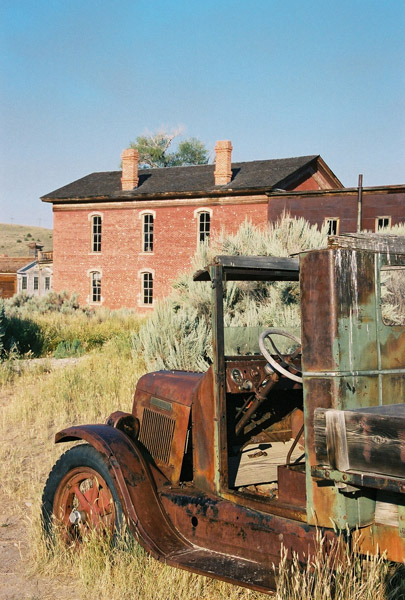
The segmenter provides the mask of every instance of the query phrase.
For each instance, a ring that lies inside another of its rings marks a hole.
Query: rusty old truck
[[[213,361],[207,372],[161,371],[145,374],[137,384],[131,413],[116,411],[103,424],[75,425],[56,433],[56,443],[77,442],[56,463],[46,483],[43,499],[43,525],[49,534],[56,523],[66,539],[80,542],[87,528],[95,527],[114,535],[124,523],[150,555],[168,564],[262,591],[274,587],[274,568],[280,561],[281,546],[303,557],[315,550],[317,529],[331,541],[342,531],[352,531],[346,539],[362,553],[385,551],[388,560],[402,562],[405,558],[405,350],[404,301],[405,237],[391,235],[351,234],[330,237],[326,248],[307,251],[290,258],[219,256],[193,278],[212,287]],[[296,282],[300,289],[301,327],[298,333],[277,328],[225,327],[224,288],[231,281]]]

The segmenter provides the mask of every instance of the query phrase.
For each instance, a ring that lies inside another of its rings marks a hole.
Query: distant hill
[[[5,254],[11,257],[29,256],[29,250],[27,244],[34,241],[43,244],[44,251],[53,250],[53,230],[40,227],[9,224],[4,224],[0,223],[0,255]]]

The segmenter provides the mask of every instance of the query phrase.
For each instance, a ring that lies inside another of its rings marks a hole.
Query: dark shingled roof
[[[228,185],[214,186],[214,165],[204,165],[151,169],[140,169],[138,187],[133,190],[124,192],[121,189],[121,171],[93,173],[43,196],[43,200],[56,200],[99,197],[108,198],[146,196],[155,196],[161,194],[176,194],[196,192],[214,192],[220,190],[239,191],[251,189],[261,189],[282,188],[284,182],[293,176],[297,176],[318,159],[318,155],[300,157],[236,163],[232,163],[232,180]]]

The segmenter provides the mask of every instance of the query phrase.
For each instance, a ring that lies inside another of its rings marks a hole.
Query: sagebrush
[[[168,298],[158,303],[153,314],[141,327],[138,335],[132,339],[134,354],[142,353],[149,370],[165,368],[172,369],[205,370],[212,361],[211,320],[211,288],[209,283],[193,281],[193,273],[208,264],[217,255],[259,255],[284,257],[307,249],[323,247],[328,237],[326,225],[320,231],[316,225],[312,226],[302,218],[297,219],[284,215],[280,221],[265,228],[252,225],[250,221],[245,221],[235,235],[222,233],[207,245],[202,245],[195,256],[191,271],[180,276],[172,285],[172,292]],[[224,301],[225,326],[277,326],[286,329],[295,329],[300,323],[299,290],[297,283],[233,282],[227,284]]]

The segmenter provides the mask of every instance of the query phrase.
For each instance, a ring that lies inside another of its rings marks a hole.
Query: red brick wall
[[[283,210],[289,211],[292,216],[303,217],[313,224],[323,225],[325,218],[339,218],[339,233],[355,232],[357,227],[358,192],[343,192],[337,193],[328,193],[316,195],[288,196],[276,196],[269,198],[269,208],[268,215],[269,221],[273,222],[280,218]],[[373,193],[363,190],[362,207],[362,228],[375,232],[375,218],[382,216],[391,216],[392,225],[405,221],[405,193]]]
[[[302,217],[309,221],[311,225],[316,224],[321,226],[324,222],[325,218],[340,218],[340,233],[347,232],[352,232],[356,230],[357,216],[357,196],[346,197],[340,195],[335,195],[275,197],[269,198],[269,221],[273,222],[279,219],[284,210],[288,212],[293,216]]]
[[[195,210],[202,210],[205,206],[159,206],[151,208],[129,206],[121,208],[107,208],[100,204],[97,210],[68,209],[54,211],[54,255],[53,259],[54,277],[53,283],[55,292],[65,290],[79,292],[79,302],[84,305],[89,301],[90,287],[90,270],[96,270],[102,273],[101,293],[103,300],[102,304],[112,309],[122,307],[138,308],[140,301],[141,284],[138,274],[141,270],[154,270],[154,298],[162,297],[168,293],[171,281],[181,272],[189,269],[197,246],[198,219],[194,215]],[[267,220],[267,203],[255,203],[252,197],[252,204],[233,204],[211,205],[208,200],[206,208],[212,210],[211,225],[212,235],[223,227],[229,232],[235,232],[246,217],[255,224],[265,224]],[[144,211],[155,211],[154,230],[154,253],[142,253],[142,219],[139,215]],[[102,249],[100,253],[91,253],[91,214],[102,214]]]
[[[313,176],[312,176],[299,183],[298,185],[294,186],[294,191],[300,191],[315,190],[322,189],[318,182],[315,180]]]
[[[385,194],[377,193],[366,193],[364,196],[362,216],[362,228],[373,231],[375,230],[375,218],[382,216],[391,216],[391,224],[394,225],[405,222],[405,191],[403,194],[402,192]]]

